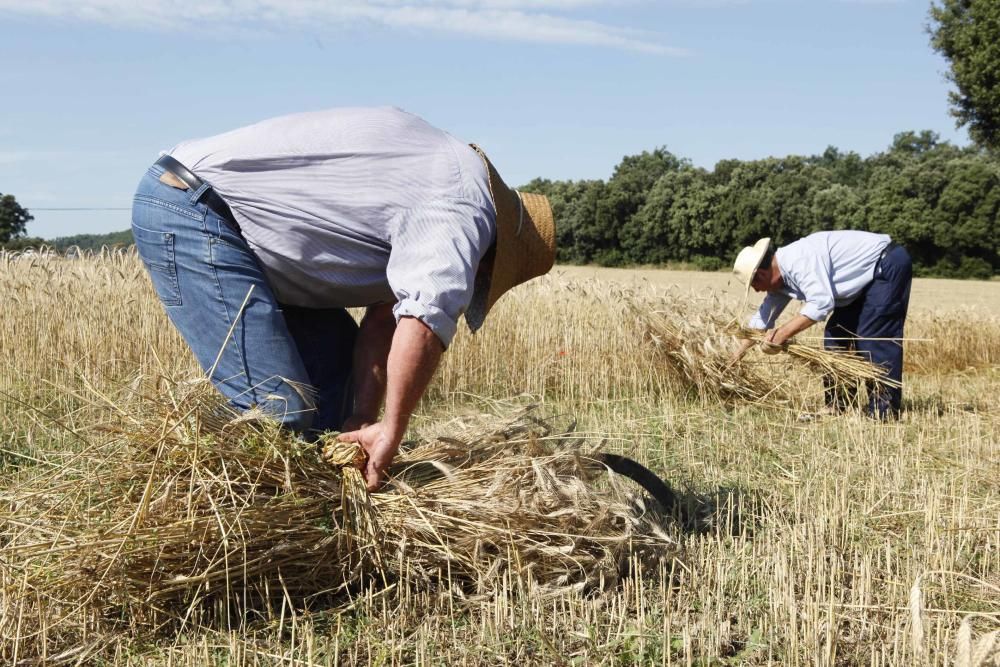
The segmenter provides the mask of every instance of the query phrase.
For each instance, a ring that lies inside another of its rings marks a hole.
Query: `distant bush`
[[[989,262],[979,257],[961,257],[959,258],[943,258],[930,267],[921,267],[915,272],[920,276],[965,279],[989,279],[995,274]]]
[[[700,255],[696,255],[691,258],[691,262],[694,266],[696,268],[703,271],[717,271],[729,266],[729,262],[717,257],[712,257]]]
[[[131,229],[122,231],[105,234],[87,234],[56,238],[46,242],[61,252],[75,246],[81,250],[99,250],[103,247],[128,246],[135,244]]]
[[[769,235],[780,246],[819,230],[859,229],[889,234],[910,251],[918,274],[968,278],[987,278],[1000,273],[1000,227],[1000,161],[977,148],[956,148],[931,132],[900,132],[886,151],[866,158],[829,147],[821,155],[772,158],[750,161],[722,160],[711,171],[695,167],[663,148],[623,158],[609,180],[561,181],[535,179],[521,189],[549,196],[555,217],[559,262],[594,263],[608,266],[686,264],[711,271],[729,266],[739,249]]]
[[[52,243],[44,239],[35,237],[19,237],[10,240],[4,243],[0,243],[0,250],[18,252],[30,249],[38,249],[44,246],[52,247]]]

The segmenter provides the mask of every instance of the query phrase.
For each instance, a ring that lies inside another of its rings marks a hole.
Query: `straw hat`
[[[746,291],[749,291],[755,273],[760,267],[771,245],[771,238],[762,238],[751,247],[745,247],[741,250],[736,259],[734,264],[733,271],[745,284]]]
[[[471,143],[472,148],[481,156],[488,170],[490,190],[496,211],[496,241],[491,274],[487,277],[477,275],[474,295],[465,316],[469,328],[474,332],[481,327],[487,314],[503,294],[515,286],[548,272],[553,265],[556,251],[554,220],[548,199],[542,195],[512,190],[505,184],[481,148]]]

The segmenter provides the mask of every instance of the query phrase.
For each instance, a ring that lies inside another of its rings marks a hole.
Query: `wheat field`
[[[750,313],[727,274],[561,267],[505,297],[476,337],[460,330],[412,424],[413,438],[451,432],[478,420],[503,419],[528,405],[611,453],[625,454],[645,464],[678,490],[693,520],[668,524],[671,552],[653,565],[635,560],[619,580],[604,589],[543,591],[521,576],[508,575],[484,594],[470,595],[445,581],[429,587],[405,580],[361,587],[323,605],[281,603],[225,624],[189,622],[169,632],[148,633],[133,619],[121,618],[117,634],[100,637],[101,651],[58,644],[59,624],[81,610],[53,612],[51,618],[29,618],[17,562],[0,562],[0,659],[11,664],[184,665],[836,665],[1000,665],[1000,282],[916,280],[908,319],[903,419],[883,425],[856,415],[802,420],[822,403],[819,378],[785,358],[750,353],[746,368],[776,388],[767,401],[739,399],[677,373],[650,339],[644,313],[654,311],[676,323],[697,354],[725,355],[735,344],[717,325]],[[0,326],[0,498],[8,498],[32,473],[105,441],[130,389],[156,385],[156,378],[198,378],[197,366],[158,304],[140,262],[129,252],[108,252],[81,259],[0,254],[0,282],[5,289]],[[27,648],[42,631],[53,638],[51,653],[29,654]],[[1,536],[16,529],[17,507],[4,507]]]

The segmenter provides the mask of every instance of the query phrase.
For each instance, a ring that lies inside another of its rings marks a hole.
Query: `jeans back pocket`
[[[133,222],[132,229],[137,251],[145,266],[158,296],[164,306],[181,306],[182,302],[177,276],[174,248],[174,234],[170,232],[162,232],[150,230],[137,226]]]

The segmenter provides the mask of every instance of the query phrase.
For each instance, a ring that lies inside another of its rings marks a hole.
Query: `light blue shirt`
[[[473,298],[477,267],[495,238],[495,210],[490,193],[488,173],[481,157],[467,144],[399,108],[345,108],[279,117],[212,137],[181,143],[169,153],[212,187],[228,203],[250,248],[254,251],[279,302],[311,308],[354,307],[394,302],[395,317],[410,316],[423,320],[447,346],[455,335],[458,321]],[[466,320],[474,331],[483,322]]]
[[[873,279],[876,264],[881,253],[891,240],[888,235],[846,230],[814,233],[774,251],[784,284],[782,288],[768,293],[758,310],[749,321],[749,327],[756,329],[771,329],[789,301],[793,298],[804,302],[800,314],[814,321],[824,320],[835,308],[850,304]]]

